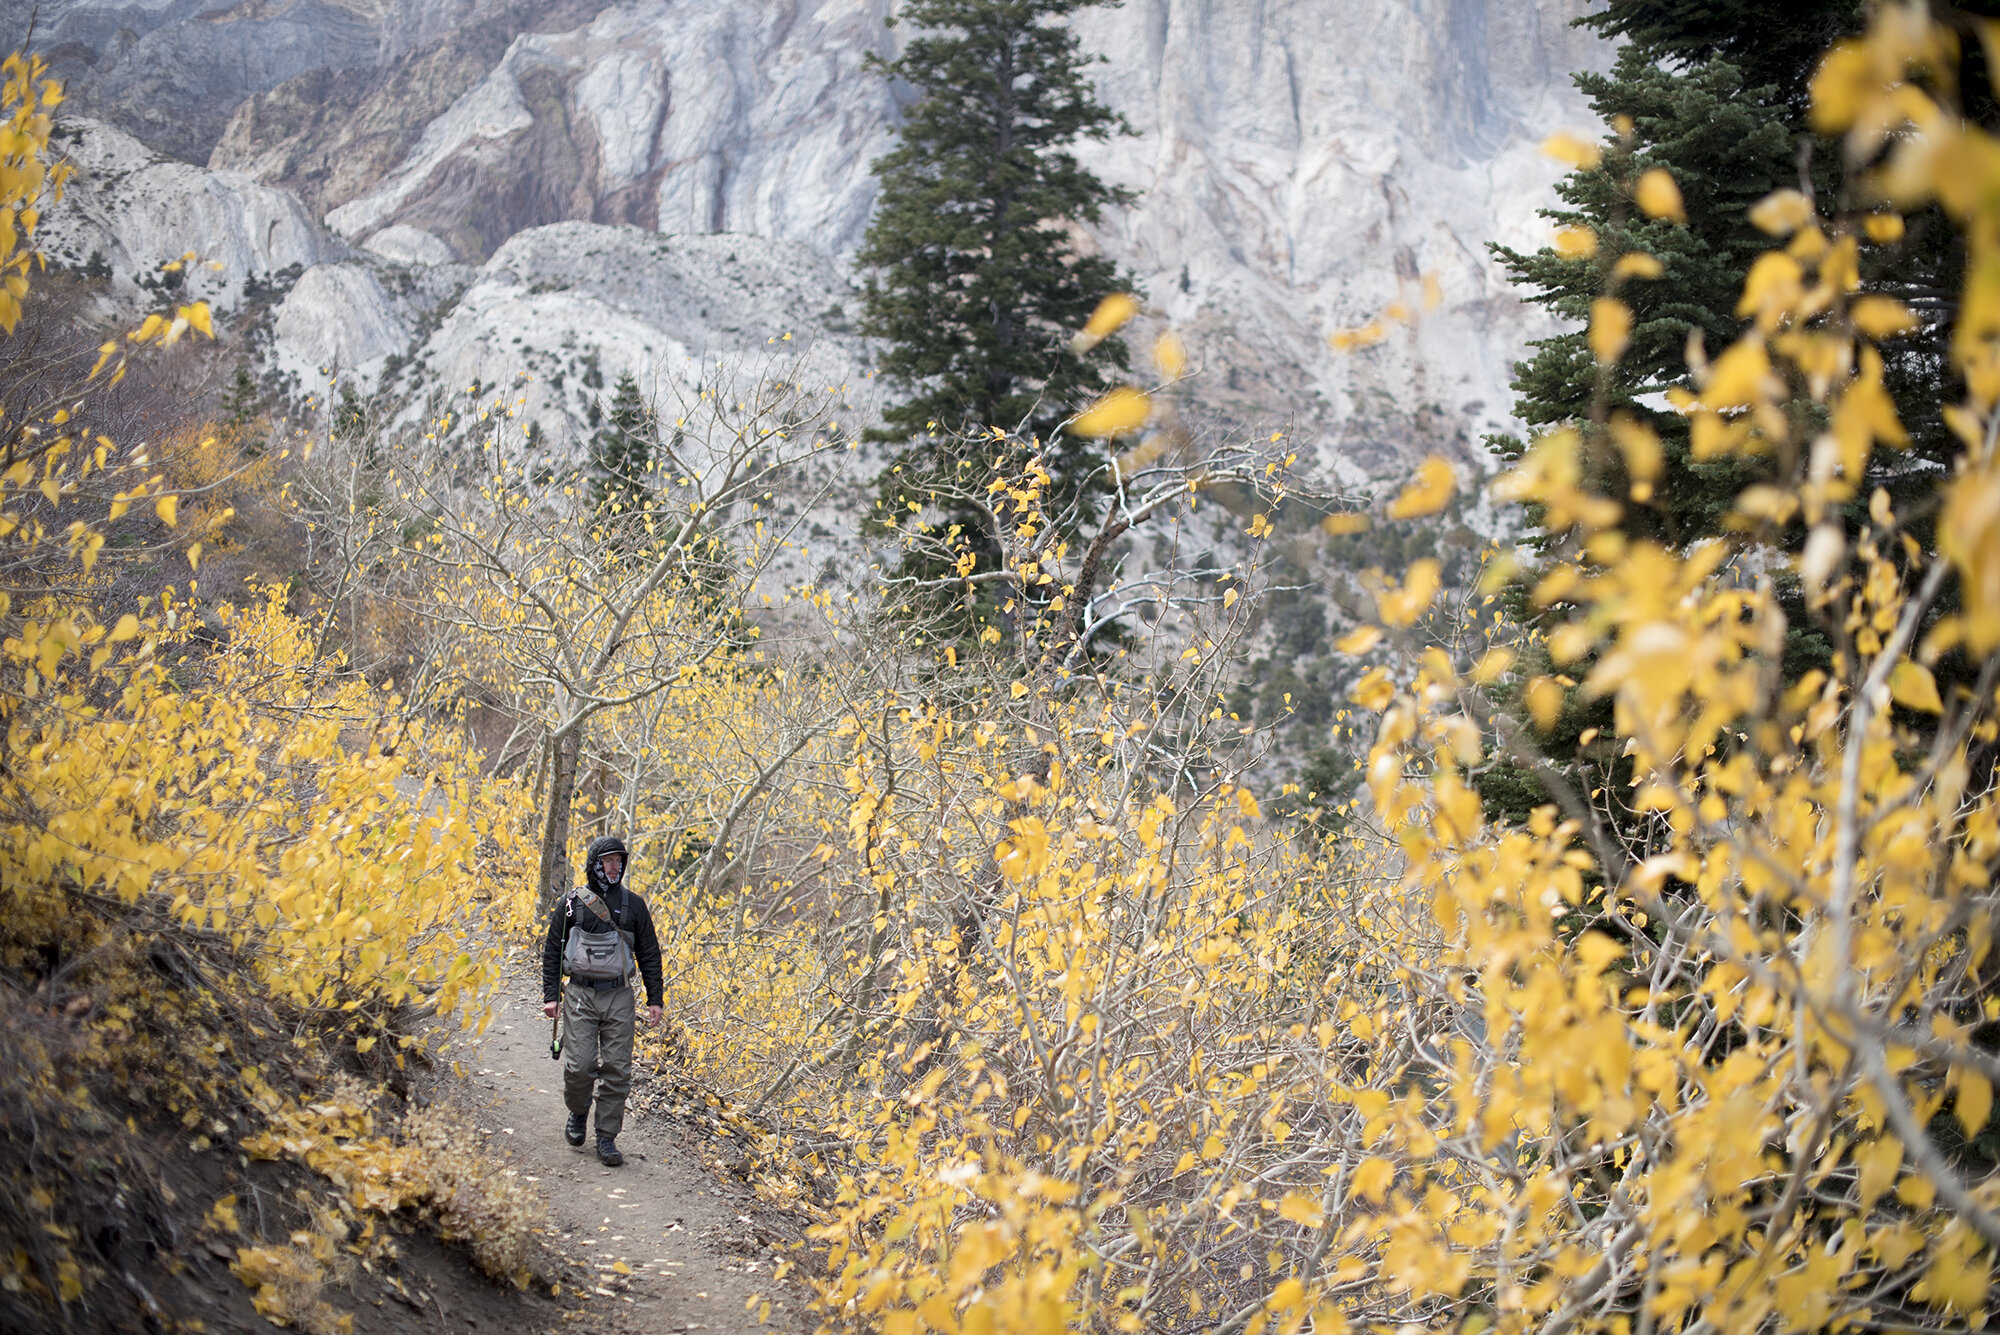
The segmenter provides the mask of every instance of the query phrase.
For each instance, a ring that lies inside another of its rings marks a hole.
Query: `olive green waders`
[[[596,1100],[595,1133],[600,1137],[614,1138],[620,1133],[630,1081],[635,1027],[635,993],[628,983],[599,989],[587,983],[567,981],[564,990],[564,1097],[569,1112],[581,1116],[589,1113],[594,1089]]]

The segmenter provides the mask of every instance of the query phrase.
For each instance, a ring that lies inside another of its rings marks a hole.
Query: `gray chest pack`
[[[628,977],[634,965],[633,938],[629,931],[618,929],[617,922],[601,897],[586,888],[579,888],[572,893],[571,921],[563,952],[563,971],[574,981],[585,983],[622,981]],[[573,910],[578,903],[602,923],[610,925],[613,930],[591,932],[583,929]]]

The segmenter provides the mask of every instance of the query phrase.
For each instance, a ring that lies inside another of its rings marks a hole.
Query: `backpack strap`
[[[631,901],[630,891],[620,885],[620,907],[618,915],[614,916],[601,897],[587,887],[579,887],[572,891],[569,901],[573,909],[574,905],[580,903],[600,921],[610,927],[625,939],[628,949],[635,945],[635,933],[623,920],[628,913]],[[636,953],[632,955],[632,963],[636,968]],[[573,910],[570,914],[570,921],[575,922]]]
[[[579,903],[601,921],[617,930],[623,930],[620,924],[612,914],[601,897],[587,887],[580,887],[572,892],[572,901]]]

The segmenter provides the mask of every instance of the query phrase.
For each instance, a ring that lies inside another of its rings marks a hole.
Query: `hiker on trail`
[[[624,1161],[616,1146],[630,1083],[635,1021],[635,1000],[630,978],[635,965],[647,986],[647,1022],[658,1026],[662,1015],[662,957],[648,907],[623,884],[628,850],[618,837],[607,835],[592,841],[585,859],[585,887],[573,891],[552,909],[543,950],[544,1014],[553,1020],[560,1004],[564,1021],[564,1097],[569,1113],[564,1137],[573,1148],[583,1146],[594,1089],[596,1100],[596,1151],[602,1164],[615,1167]]]

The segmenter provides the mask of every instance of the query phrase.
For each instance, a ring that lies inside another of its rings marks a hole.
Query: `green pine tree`
[[[1869,7],[1865,0],[1608,0],[1602,9],[1579,21],[1609,39],[1627,41],[1657,61],[1691,69],[1719,58],[1737,68],[1748,85],[1772,89],[1798,124],[1803,124],[1811,76],[1825,50],[1838,38],[1862,31]]]
[[[222,411],[227,424],[234,427],[245,427],[253,423],[259,413],[260,393],[247,364],[240,362],[236,367],[222,404]]]
[[[1573,328],[1535,345],[1534,355],[1516,367],[1517,412],[1534,432],[1565,424],[1582,431],[1585,484],[1624,506],[1627,531],[1678,547],[1723,534],[1734,498],[1759,470],[1754,460],[1699,462],[1689,458],[1687,420],[1659,407],[1667,390],[1693,387],[1685,353],[1692,334],[1712,353],[1735,341],[1746,323],[1735,309],[1751,261],[1776,243],[1749,223],[1748,208],[1776,188],[1807,188],[1823,215],[1871,209],[1874,202],[1847,177],[1840,145],[1814,136],[1809,118],[1811,80],[1827,47],[1866,25],[1864,0],[1612,0],[1580,22],[1624,43],[1612,72],[1576,80],[1613,133],[1598,164],[1572,173],[1557,187],[1562,204],[1545,216],[1592,230],[1600,245],[1592,257],[1493,248],[1518,287]],[[1962,245],[1935,207],[1911,214],[1900,236],[1886,231],[1861,245],[1863,287],[1904,300],[1922,325],[1886,348],[1885,381],[1912,440],[1907,450],[1877,449],[1845,517],[1851,529],[1867,522],[1868,498],[1879,486],[1920,537],[1932,516],[1905,498],[1930,489],[1961,452],[1940,411],[1961,395],[1946,345],[1963,267]],[[1558,721],[1537,739],[1586,792],[1624,793],[1625,763],[1582,740],[1609,723],[1609,706],[1571,690]],[[1659,278],[1624,282],[1616,292],[1635,314],[1630,351],[1601,381],[1582,331],[1589,307],[1620,255],[1643,250],[1662,262]],[[1633,498],[1619,451],[1590,424],[1620,412],[1653,426],[1665,448],[1665,469],[1648,498]],[[1973,17],[2000,11],[1994,0],[1933,8],[1960,31],[1969,59],[1956,91],[1967,114],[1990,127],[2000,120]],[[1783,668],[1789,679],[1825,662],[1830,649],[1791,581],[1779,576],[1790,624]],[[1518,819],[1549,795],[1527,768],[1503,761],[1482,777],[1481,792],[1495,811]],[[1686,222],[1645,219],[1630,203],[1633,183],[1653,166],[1671,173],[1686,200]],[[1942,682],[1957,679],[1968,665],[1949,655],[1934,668]],[[1521,440],[1495,441],[1503,458],[1519,457]],[[1772,534],[1782,546],[1803,542],[1802,528]],[[1558,672],[1545,658],[1522,664],[1524,673]],[[1566,535],[1542,531],[1539,543],[1559,547]],[[1811,423],[1801,422],[1794,438],[1809,439]]]
[[[1691,338],[1712,354],[1734,342],[1746,323],[1736,308],[1751,262],[1776,242],[1749,222],[1750,206],[1780,187],[1807,188],[1827,214],[1864,204],[1843,174],[1840,146],[1816,139],[1808,123],[1810,79],[1828,45],[1865,24],[1867,7],[1858,0],[1614,0],[1581,22],[1624,42],[1611,72],[1576,78],[1597,113],[1612,129],[1600,161],[1565,177],[1550,221],[1589,230],[1598,240],[1592,256],[1492,248],[1518,287],[1569,326],[1516,366],[1517,413],[1534,433],[1564,425],[1580,430],[1585,485],[1624,506],[1627,532],[1679,548],[1722,534],[1735,498],[1761,469],[1755,461],[1691,459],[1687,419],[1663,406],[1668,390],[1694,387],[1687,356]],[[1854,505],[1857,524],[1875,485],[1896,493],[1956,456],[1957,446],[1936,413],[1954,395],[1940,320],[1895,344],[1887,379],[1914,440],[1910,452],[1879,451]],[[1937,308],[1924,294],[1957,291],[1957,246],[1949,230],[1917,215],[1903,239],[1863,246],[1865,283],[1925,311]],[[1571,690],[1559,721],[1538,739],[1588,791],[1623,792],[1619,758],[1593,755],[1582,739],[1609,722],[1609,706]],[[1616,293],[1634,312],[1630,349],[1616,366],[1600,377],[1583,326],[1617,259],[1631,252],[1648,252],[1663,266],[1658,278],[1624,280]],[[1591,424],[1624,414],[1652,426],[1664,445],[1664,467],[1649,496],[1634,497],[1620,451]],[[1502,762],[1483,778],[1482,793],[1495,810],[1519,819],[1548,795],[1526,768]],[[1656,166],[1672,175],[1685,201],[1685,222],[1646,218],[1631,202],[1636,180]],[[1794,594],[1785,668],[1793,676],[1822,661],[1830,649]],[[1505,437],[1493,442],[1504,459],[1518,459],[1525,442]],[[1563,546],[1566,534],[1542,531],[1533,536],[1545,548]],[[1523,670],[1554,673],[1558,666],[1536,661]],[[1784,542],[1803,541],[1802,531],[1776,535]]]
[[[344,442],[360,439],[367,427],[367,408],[351,381],[343,381],[340,386],[337,403],[332,416],[331,430],[334,437]]]
[[[593,435],[589,449],[591,488],[594,509],[607,516],[630,516],[640,514],[651,502],[653,420],[634,376],[628,371],[617,380],[611,404],[602,416],[603,426]]]
[[[995,425],[1045,434],[1079,397],[1104,388],[1104,366],[1124,364],[1121,350],[1107,347],[1085,361],[1066,345],[1103,296],[1130,284],[1108,259],[1078,252],[1065,228],[1099,221],[1103,208],[1129,198],[1080,165],[1070,149],[1081,139],[1103,140],[1130,128],[1098,101],[1084,74],[1092,62],[1062,19],[1104,0],[910,0],[897,20],[924,30],[895,62],[876,62],[886,76],[915,86],[922,96],[906,110],[898,146],[873,165],[883,191],[858,260],[874,272],[865,286],[863,332],[888,344],[879,362],[883,376],[910,395],[883,414],[898,439]]]
[[[1064,19],[1104,0],[910,0],[896,19],[921,30],[895,62],[876,62],[883,75],[914,86],[921,96],[907,109],[899,145],[874,165],[883,190],[859,260],[871,272],[864,289],[862,332],[884,342],[880,374],[905,397],[889,407],[874,438],[906,442],[879,483],[883,509],[901,519],[915,506],[937,509],[984,569],[998,561],[998,545],[977,507],[938,500],[931,486],[943,477],[975,483],[1018,472],[1037,453],[1052,477],[1048,510],[1086,520],[1105,483],[1101,450],[1054,429],[1078,404],[1107,387],[1107,372],[1127,365],[1124,344],[1111,339],[1083,358],[1068,343],[1104,296],[1133,286],[1109,259],[1081,252],[1071,238],[1074,225],[1099,222],[1103,208],[1130,198],[1080,165],[1071,150],[1077,142],[1131,131],[1099,101],[1085,76],[1091,62]],[[906,568],[904,573],[935,577],[944,571]],[[1006,429],[1011,440],[997,441],[986,428]]]
[[[1611,73],[1579,75],[1577,82],[1607,124],[1630,123],[1630,134],[1609,138],[1599,164],[1573,172],[1557,187],[1561,205],[1544,213],[1558,225],[1588,228],[1599,240],[1595,255],[1565,255],[1550,247],[1528,255],[1500,246],[1492,248],[1531,302],[1543,306],[1572,328],[1535,344],[1533,356],[1516,366],[1517,415],[1534,431],[1590,422],[1601,379],[1583,330],[1592,300],[1604,292],[1608,267],[1626,252],[1643,251],[1661,261],[1659,278],[1623,282],[1617,294],[1634,311],[1631,347],[1604,379],[1609,408],[1651,424],[1665,444],[1665,465],[1649,503],[1632,503],[1621,454],[1608,439],[1585,439],[1586,484],[1630,506],[1637,533],[1678,547],[1715,533],[1745,481],[1740,462],[1702,463],[1689,458],[1687,419],[1663,408],[1661,396],[1672,387],[1691,385],[1685,354],[1691,334],[1713,351],[1733,343],[1744,323],[1735,310],[1750,262],[1772,242],[1749,222],[1748,209],[1771,191],[1798,180],[1798,154],[1792,117],[1775,85],[1749,85],[1738,66],[1716,58],[1680,71],[1663,65],[1661,53],[1635,40],[1622,48]],[[1645,218],[1629,201],[1634,181],[1652,167],[1665,167],[1681,188],[1688,221]],[[1512,438],[1497,442],[1504,458],[1517,459],[1524,444]]]
[[[1604,10],[1579,21],[1624,42],[1613,71],[1576,79],[1605,124],[1630,128],[1607,139],[1601,163],[1572,173],[1559,187],[1562,206],[1545,214],[1555,222],[1587,227],[1600,238],[1596,256],[1567,258],[1549,247],[1531,255],[1493,247],[1515,284],[1574,328],[1535,345],[1535,354],[1517,367],[1517,412],[1532,429],[1589,422],[1598,380],[1582,328],[1591,299],[1604,291],[1607,270],[1623,253],[1646,250],[1665,266],[1660,278],[1625,282],[1617,293],[1634,312],[1633,346],[1609,378],[1606,407],[1647,421],[1667,448],[1666,470],[1648,502],[1632,502],[1618,451],[1602,440],[1585,439],[1586,481],[1627,506],[1635,531],[1679,547],[1718,533],[1733,498],[1751,478],[1743,461],[1702,465],[1688,460],[1686,419],[1655,408],[1666,389],[1692,385],[1685,354],[1690,333],[1712,352],[1730,344],[1744,327],[1735,307],[1751,261],[1775,242],[1749,223],[1748,207],[1776,188],[1809,188],[1823,213],[1837,213],[1869,204],[1846,177],[1839,145],[1818,139],[1809,129],[1809,83],[1827,46],[1864,26],[1868,7],[1859,0],[1611,0]],[[1934,209],[1912,215],[1904,236],[1863,245],[1863,277],[1868,289],[1901,298],[1923,318],[1923,328],[1896,341],[1885,378],[1913,440],[1909,452],[1878,451],[1853,510],[1858,524],[1872,489],[1882,485],[1896,501],[1909,487],[1923,488],[1958,456],[1958,445],[1938,411],[1957,397],[1946,344],[1950,298],[1962,279],[1962,246]],[[1644,219],[1629,203],[1632,183],[1653,166],[1671,173],[1686,200],[1686,223]],[[1994,118],[1990,82],[1976,65],[1960,88],[1970,113],[1988,123]],[[2000,8],[1988,0],[1952,10],[1959,18]],[[1518,456],[1520,440],[1497,441],[1504,457]]]

